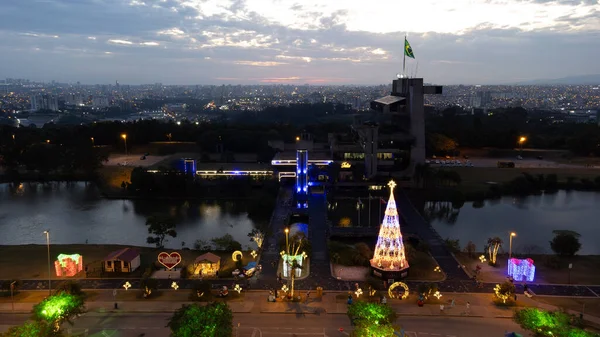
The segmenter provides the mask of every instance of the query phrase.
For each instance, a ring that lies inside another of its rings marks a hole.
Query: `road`
[[[240,327],[236,337],[337,337],[347,336],[347,332],[351,329],[347,316],[337,314],[323,315],[266,314],[240,314],[234,315],[234,327],[239,323]],[[71,330],[72,336],[84,336],[87,328],[87,336],[110,337],[138,337],[142,335],[146,337],[165,337],[170,335],[166,324],[171,315],[162,313],[150,314],[109,314],[87,314],[77,319],[73,327],[65,326],[65,331]],[[403,326],[408,337],[459,337],[504,336],[505,331],[524,332],[509,319],[479,318],[411,317],[406,316],[399,318],[398,322]],[[0,314],[0,331],[6,330],[9,325],[19,324],[28,319],[30,315],[22,315]],[[339,332],[340,328],[344,328],[344,332]]]

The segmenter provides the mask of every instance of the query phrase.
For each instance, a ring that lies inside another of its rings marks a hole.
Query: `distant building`
[[[67,94],[65,97],[65,104],[70,105],[75,105],[79,106],[83,104],[83,96],[80,94]]]
[[[92,106],[95,108],[105,108],[110,106],[108,97],[104,96],[96,96],[98,97],[93,97],[92,102]]]
[[[40,95],[34,95],[30,97],[31,106],[31,110],[34,111],[45,110],[58,111],[58,101],[57,97],[52,95],[46,94]]]

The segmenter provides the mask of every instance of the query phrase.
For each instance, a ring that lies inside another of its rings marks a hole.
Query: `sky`
[[[600,0],[333,0],[1,0],[0,8],[0,78],[25,78],[42,81],[137,84],[152,83],[175,84],[261,84],[278,83],[301,84],[386,84],[402,72],[404,35],[411,44],[416,59],[406,59],[406,75],[426,78],[426,82],[441,84],[493,84],[512,83],[543,78],[558,78],[575,75],[600,74]]]

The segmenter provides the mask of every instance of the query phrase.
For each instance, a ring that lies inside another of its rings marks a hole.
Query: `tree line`
[[[558,123],[547,115],[551,112],[535,111],[528,111],[522,108],[502,108],[490,110],[487,115],[479,114],[472,114],[459,107],[451,107],[439,112],[431,114],[426,117],[427,143],[430,154],[453,152],[457,147],[480,148],[485,147],[505,149],[511,149],[519,146],[518,141],[521,136],[525,136],[527,139],[524,145],[529,148],[569,150],[575,154],[585,156],[591,155],[600,156],[600,129],[596,124],[582,123]]]

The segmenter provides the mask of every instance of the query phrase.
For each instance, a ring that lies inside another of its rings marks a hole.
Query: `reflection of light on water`
[[[221,216],[221,207],[217,205],[201,205],[200,208],[200,214],[201,214],[208,219],[214,220],[220,218]]]
[[[348,217],[341,217],[338,223],[339,228],[340,227],[350,227],[351,225],[351,219]]]

